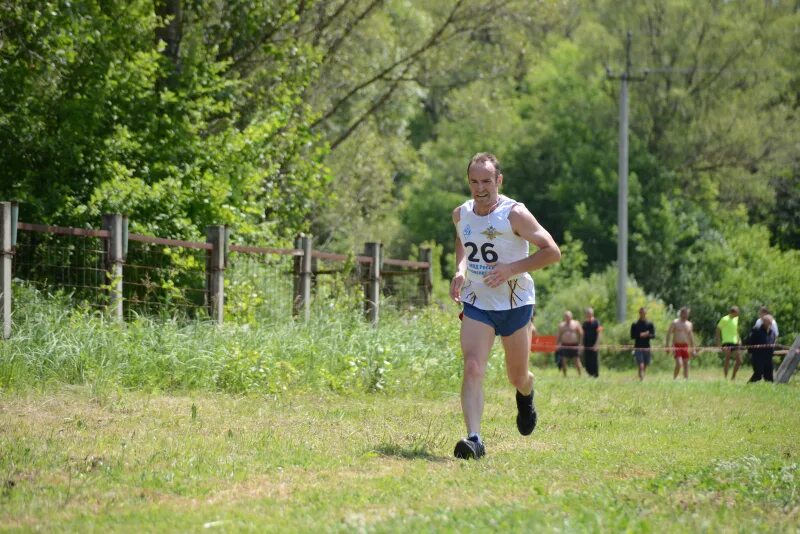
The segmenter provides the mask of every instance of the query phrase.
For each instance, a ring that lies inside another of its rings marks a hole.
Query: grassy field
[[[697,371],[689,382],[673,382],[668,373],[655,373],[641,384],[630,373],[604,371],[599,380],[559,377],[552,368],[538,371],[537,396],[541,424],[531,437],[520,437],[515,429],[513,391],[494,375],[488,388],[484,427],[487,456],[479,462],[452,459],[452,447],[463,431],[456,389],[425,388],[401,393],[290,393],[262,396],[207,392],[168,395],[118,389],[99,393],[88,385],[0,392],[0,531],[375,531],[481,531],[788,532],[800,530],[800,449],[800,387],[765,384],[725,383],[717,370]]]

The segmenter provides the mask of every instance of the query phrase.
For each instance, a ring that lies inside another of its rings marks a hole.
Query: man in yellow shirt
[[[720,345],[725,356],[724,363],[724,374],[727,379],[731,354],[734,355],[735,361],[731,379],[735,380],[737,372],[742,363],[741,354],[741,342],[738,329],[739,308],[734,305],[729,309],[729,313],[721,318],[718,322],[715,332],[715,344]]]

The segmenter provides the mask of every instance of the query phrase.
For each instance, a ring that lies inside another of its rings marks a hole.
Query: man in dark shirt
[[[773,320],[772,315],[766,314],[761,318],[762,324],[753,328],[749,337],[746,343],[756,347],[750,349],[752,360],[752,364],[754,372],[749,382],[756,382],[762,379],[771,382],[773,381],[773,364],[772,360],[774,351],[775,336],[772,328]]]
[[[598,321],[594,316],[593,309],[590,307],[585,309],[585,320],[582,325],[584,333],[583,340],[584,365],[589,375],[595,377],[599,377],[599,368],[598,349],[602,328]]]
[[[650,340],[655,337],[655,329],[653,323],[646,319],[646,308],[642,307],[639,310],[639,320],[631,325],[630,336],[634,341],[634,353],[638,368],[639,379],[643,380],[647,367],[651,362]]]

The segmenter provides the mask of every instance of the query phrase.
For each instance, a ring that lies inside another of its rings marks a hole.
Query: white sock
[[[477,437],[478,442],[482,442],[482,441],[478,433],[476,432],[470,432],[468,435],[468,439],[473,437]]]

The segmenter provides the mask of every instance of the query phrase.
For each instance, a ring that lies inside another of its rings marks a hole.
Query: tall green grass
[[[379,327],[374,328],[363,319],[359,298],[316,301],[309,324],[287,317],[258,320],[256,315],[220,326],[208,321],[174,320],[140,316],[121,324],[88,307],[75,306],[65,294],[47,295],[21,284],[15,288],[13,338],[0,344],[0,388],[20,390],[65,384],[87,385],[100,390],[118,388],[168,392],[203,390],[242,394],[325,389],[340,392],[415,391],[458,390],[461,373],[458,309],[454,304],[400,312],[389,306],[382,307]],[[635,371],[630,351],[601,353],[601,367]],[[501,345],[497,341],[488,371],[488,383],[503,384],[505,377]],[[668,353],[655,353],[653,370],[672,370],[673,360]],[[553,366],[552,354],[533,354],[531,360],[534,366]],[[702,358],[706,366],[718,366],[716,355],[710,354]]]
[[[182,322],[141,317],[120,324],[98,312],[72,306],[64,296],[47,296],[25,286],[16,289],[13,337],[0,345],[0,388],[19,389],[57,384],[71,384],[142,389],[152,391],[213,390],[231,393],[276,392],[292,389],[325,388],[336,391],[359,391],[402,390],[424,383],[431,386],[456,383],[461,367],[458,340],[458,321],[455,309],[444,312],[436,308],[400,313],[384,308],[378,329],[365,322],[358,307],[317,308],[310,324],[287,318],[277,322],[215,325],[209,322]]]

